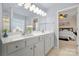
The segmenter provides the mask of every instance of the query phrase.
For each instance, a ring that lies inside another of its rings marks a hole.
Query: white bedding
[[[69,39],[69,37],[74,40],[76,39],[76,35],[72,32],[67,30],[62,30],[64,31],[59,31],[59,38],[65,38]]]

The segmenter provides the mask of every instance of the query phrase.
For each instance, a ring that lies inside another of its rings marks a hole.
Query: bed
[[[61,30],[60,28],[59,34],[59,38],[63,39],[64,41],[64,39],[71,40],[69,39],[74,40],[76,39],[76,35],[73,33],[73,29],[71,28],[64,28]]]

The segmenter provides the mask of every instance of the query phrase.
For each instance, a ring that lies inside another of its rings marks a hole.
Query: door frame
[[[79,8],[79,4],[76,5],[74,6],[68,7],[57,11],[57,48],[59,48],[60,44],[59,44],[59,19],[58,16],[59,14],[58,13],[62,11],[66,11],[66,10],[69,10],[74,8]],[[78,39],[76,38],[76,50],[78,45],[77,45],[77,41]],[[77,26],[79,25],[77,24]],[[78,20],[78,18],[77,19]],[[78,27],[77,28],[78,29]],[[78,10],[78,9],[77,10]],[[77,35],[78,35],[78,34]],[[77,36],[78,37],[78,36]]]

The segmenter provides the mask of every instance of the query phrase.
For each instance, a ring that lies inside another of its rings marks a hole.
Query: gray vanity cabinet
[[[27,38],[26,41],[26,46],[30,46],[36,44],[38,41],[39,43],[39,36],[37,36],[35,37]]]
[[[13,56],[33,56],[33,46],[29,46],[27,47],[17,51],[10,54],[8,55]]]
[[[5,56],[3,55],[10,56],[42,56],[47,55],[47,54],[50,50],[53,46],[54,48],[54,37],[53,33],[48,33],[50,34],[38,35],[40,36],[27,37],[29,38],[26,37],[22,39],[19,40],[18,38],[17,40],[12,42],[12,41],[4,44],[3,43],[1,47],[0,45],[0,47],[2,51],[1,50],[2,54],[1,52],[0,55],[1,55]]]
[[[27,46],[26,50],[25,48],[26,54],[25,56],[33,56],[34,54],[33,46]]]
[[[48,53],[51,48],[51,42],[49,34],[48,34],[46,35],[45,36],[45,55]]]
[[[44,41],[43,36],[40,36],[40,40],[39,38],[40,41],[36,44],[34,46],[34,55],[37,56],[44,56]]]
[[[50,34],[51,38],[51,48],[54,48],[54,33],[52,33]]]
[[[6,55],[16,55],[14,56],[19,55],[23,55],[17,51],[20,51],[25,48],[25,40],[22,40],[20,41],[13,42],[6,44],[5,48],[6,46]]]

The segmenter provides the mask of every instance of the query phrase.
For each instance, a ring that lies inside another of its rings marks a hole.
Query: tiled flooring
[[[75,56],[79,55],[77,52],[76,47],[75,49],[76,45],[75,47],[75,42],[73,41],[64,41],[60,40],[60,48],[58,49],[56,48],[51,50],[48,54],[48,56]]]

